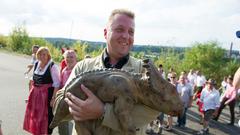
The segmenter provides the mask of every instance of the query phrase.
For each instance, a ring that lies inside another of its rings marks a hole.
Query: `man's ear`
[[[105,27],[104,32],[104,36],[106,40],[107,38],[107,29]]]

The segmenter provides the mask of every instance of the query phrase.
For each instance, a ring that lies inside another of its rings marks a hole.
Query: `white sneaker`
[[[209,133],[209,129],[205,130],[204,129],[200,130],[197,134],[198,135],[204,135]]]

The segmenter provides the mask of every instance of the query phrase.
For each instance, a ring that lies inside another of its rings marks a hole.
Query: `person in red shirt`
[[[61,73],[63,69],[67,66],[66,61],[67,60],[63,59],[62,60],[60,63],[60,73]],[[65,51],[70,50],[70,48],[68,47],[66,48],[61,48],[62,55],[64,55]]]
[[[64,56],[64,60],[66,65],[62,70],[60,73],[60,88],[62,88],[65,84],[67,80],[68,79],[70,74],[71,74],[72,70],[76,64],[77,63],[77,59],[76,54],[74,50],[66,50],[63,55]],[[64,121],[66,122],[62,122],[58,127],[58,129],[59,135],[71,135],[72,133],[73,124],[72,122]]]

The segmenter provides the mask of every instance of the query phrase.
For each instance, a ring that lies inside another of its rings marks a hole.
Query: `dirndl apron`
[[[53,89],[52,84],[42,84],[38,85],[33,85],[29,96],[24,119],[23,129],[35,135],[47,134],[51,134],[53,130],[48,128],[53,116],[52,114],[52,110],[50,106],[50,102],[53,94]]]

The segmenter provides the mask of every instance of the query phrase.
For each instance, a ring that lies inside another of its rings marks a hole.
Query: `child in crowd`
[[[39,48],[39,46],[37,45],[33,45],[32,48],[32,52],[31,63],[28,65],[27,66],[28,70],[23,74],[29,74],[29,73],[32,69],[36,61],[37,61],[36,54]]]
[[[25,78],[28,78],[29,80],[29,85],[28,83],[29,87],[28,85],[29,91],[31,90],[31,85],[32,87],[33,80],[32,76],[33,74],[30,75],[31,76],[29,79],[29,73],[31,71],[35,64],[37,60],[36,56],[37,50],[38,52],[39,46],[37,45],[33,45],[32,48],[32,53],[31,60],[30,64],[27,65],[28,70],[23,74],[25,74]],[[28,101],[26,98],[25,100],[26,104]]]

